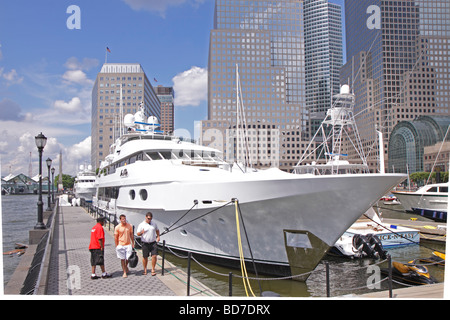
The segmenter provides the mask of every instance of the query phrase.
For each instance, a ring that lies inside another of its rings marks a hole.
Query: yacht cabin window
[[[177,159],[186,160],[209,161],[222,161],[219,156],[219,155],[214,152],[207,151],[193,150],[185,150],[181,149],[179,150],[170,150],[148,151],[136,153],[127,158],[115,163],[111,164],[105,171],[107,174],[111,174],[115,173],[116,169],[124,166],[130,164],[140,161],[172,160],[179,160]]]

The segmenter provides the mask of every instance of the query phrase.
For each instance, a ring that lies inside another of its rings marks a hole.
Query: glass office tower
[[[339,73],[343,63],[342,33],[341,16],[341,7],[326,0],[304,0],[304,7],[305,37],[306,95],[306,104],[313,118],[315,113],[319,120],[324,120],[326,111],[330,106],[333,94],[338,94],[340,90]]]
[[[258,167],[278,166],[282,169],[289,170],[296,164],[311,138],[309,112],[307,104],[307,76],[305,54],[306,25],[304,1],[294,0],[274,1],[252,0],[216,0],[214,16],[214,28],[211,32],[210,37],[208,72],[208,120],[202,122],[203,142],[224,151],[228,161],[232,161],[236,154],[236,139],[230,132],[236,128],[236,111],[237,107],[236,84],[236,66],[238,66],[242,94],[241,98],[244,106],[249,139],[249,150],[253,164]],[[343,59],[336,54],[335,60]],[[329,78],[324,85],[329,87]],[[314,24],[308,24],[313,30]],[[325,67],[330,67],[328,60]]]
[[[414,0],[392,1],[370,0],[345,0],[346,17],[347,61],[341,72],[341,83],[350,85],[356,96],[355,112],[365,152],[369,155],[368,162],[373,172],[378,168],[379,147],[377,143],[376,127],[383,132],[384,142],[383,151],[387,160],[390,135],[396,125],[402,121],[410,121],[422,115],[449,115],[449,66],[450,0]],[[388,170],[392,171],[391,166],[387,165]]]

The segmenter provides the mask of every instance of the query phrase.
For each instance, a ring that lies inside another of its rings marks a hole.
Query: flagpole
[[[105,53],[105,65],[107,62],[107,56],[108,52],[106,48]]]

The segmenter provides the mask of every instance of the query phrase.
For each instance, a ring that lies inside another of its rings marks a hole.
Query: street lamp
[[[35,229],[46,229],[46,228],[43,222],[43,212],[42,191],[42,153],[47,141],[47,138],[41,133],[35,137],[35,142],[38,149],[39,157],[39,183],[38,200],[37,204],[38,208],[38,219],[37,223],[34,228]]]
[[[54,178],[55,168],[53,167],[51,168],[52,178],[52,204],[55,204],[54,195]]]
[[[50,203],[51,205],[50,198],[51,200],[50,189],[50,169],[52,162],[52,161],[49,157],[46,161],[46,162],[48,169],[48,201],[48,206],[47,211],[52,211]]]

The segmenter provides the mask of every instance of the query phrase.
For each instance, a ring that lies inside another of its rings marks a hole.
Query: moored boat
[[[84,198],[88,202],[92,202],[92,198],[96,191],[96,178],[95,174],[92,170],[92,166],[90,165],[86,166],[81,164],[80,169],[75,179],[74,186],[74,193],[76,198],[79,199]]]
[[[161,241],[165,240],[166,246],[174,250],[190,252],[200,259],[232,267],[239,267],[241,259],[237,238],[237,222],[245,224],[245,235],[241,234],[243,241],[243,257],[246,262],[254,261],[259,273],[275,275],[298,275],[298,280],[304,280],[317,265],[326,252],[355,220],[389,190],[405,178],[403,174],[356,174],[333,176],[298,175],[284,172],[276,168],[261,170],[224,162],[219,151],[171,136],[164,135],[155,130],[156,124],[153,117],[146,121],[142,107],[138,113],[126,116],[127,133],[121,136],[112,147],[112,153],[106,157],[99,170],[97,193],[93,204],[116,215],[125,214],[129,222],[136,225],[143,221],[146,212],[151,211],[162,233]],[[347,194],[353,194],[355,201],[347,201]]]
[[[392,193],[400,200],[401,204],[406,211],[413,212],[415,208],[432,210],[439,211],[447,211],[448,199],[448,190],[449,184],[447,181],[446,183],[428,184],[422,187],[415,191],[393,191]]]

